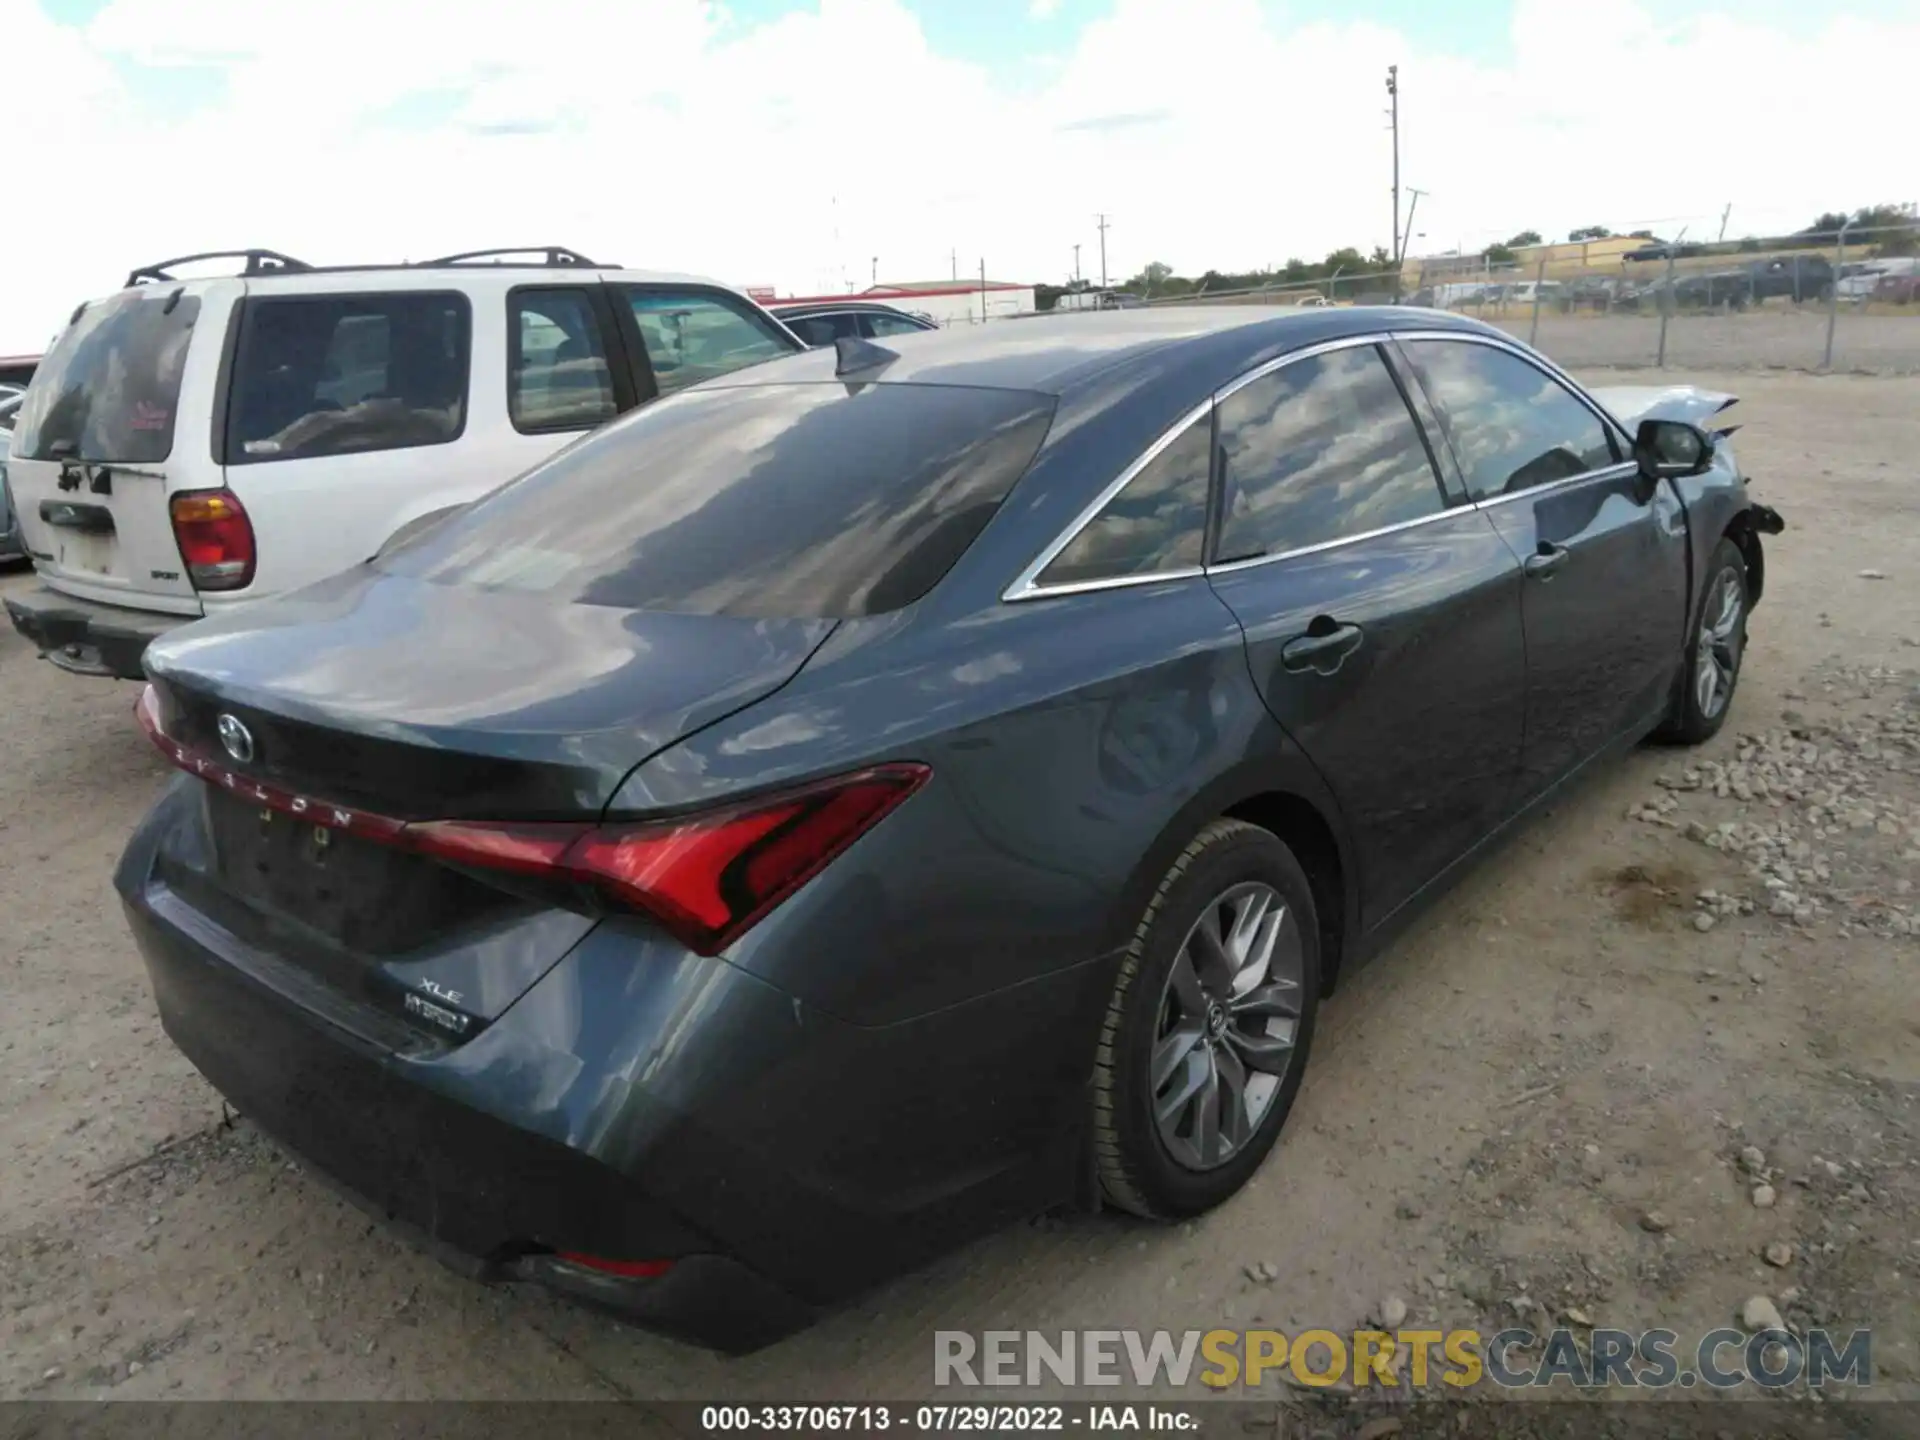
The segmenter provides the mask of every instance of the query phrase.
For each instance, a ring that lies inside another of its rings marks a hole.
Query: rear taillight
[[[253,579],[256,558],[254,533],[249,518],[237,497],[227,490],[182,492],[171,497],[170,512],[177,544],[195,588],[206,592],[242,589]]]
[[[698,954],[716,954],[806,883],[922,785],[930,772],[920,764],[892,764],[842,777],[774,798],[717,812],[642,825],[597,827],[452,821],[407,825],[407,842],[413,849],[454,863],[564,879],[589,885],[615,903],[649,913]]]
[[[925,783],[931,770],[918,763],[887,764],[722,810],[642,824],[598,826],[578,823],[455,821],[405,822],[266,784],[166,735],[157,690],[148,684],[135,707],[138,722],[167,757],[184,770],[256,804],[314,824],[459,865],[587,886],[613,904],[646,912],[695,952],[709,956],[725,948],[805,884]]]
[[[675,1262],[671,1260],[621,1260],[563,1251],[556,1254],[555,1258],[568,1263],[619,1278],[634,1279],[657,1278],[671,1271]]]

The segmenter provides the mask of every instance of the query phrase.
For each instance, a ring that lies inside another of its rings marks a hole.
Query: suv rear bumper
[[[42,585],[21,595],[6,597],[4,604],[14,628],[37,647],[43,656],[61,668],[77,674],[132,680],[144,680],[143,656],[149,642],[196,617],[135,610],[76,599]]]

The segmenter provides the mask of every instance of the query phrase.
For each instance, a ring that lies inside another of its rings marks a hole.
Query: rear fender
[[[1159,884],[1193,838],[1209,822],[1267,799],[1285,798],[1303,803],[1314,811],[1332,837],[1343,881],[1338,916],[1321,915],[1323,990],[1331,991],[1359,935],[1357,869],[1340,809],[1313,765],[1276,725],[1271,727],[1273,749],[1250,756],[1203,788],[1178,811],[1152,843],[1124,887],[1111,917],[1103,952],[1113,954],[1127,947]]]

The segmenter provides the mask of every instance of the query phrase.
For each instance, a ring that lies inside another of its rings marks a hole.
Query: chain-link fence
[[[1471,315],[1503,328],[1571,367],[1655,367],[1715,370],[1754,368],[1920,373],[1920,265],[1913,226],[1892,229],[1852,229],[1782,241],[1697,245],[1663,243],[1544,246],[1515,263],[1494,264],[1479,256],[1410,260],[1398,271],[1372,271],[1295,284],[1144,298],[1134,303],[1177,305],[1250,303],[1290,306],[1409,304]]]

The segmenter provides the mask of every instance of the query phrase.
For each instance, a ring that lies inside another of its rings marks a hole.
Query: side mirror
[[[1700,428],[1684,422],[1651,418],[1642,421],[1637,429],[1633,455],[1643,476],[1650,480],[1702,474],[1711,467],[1714,451],[1714,439]]]

